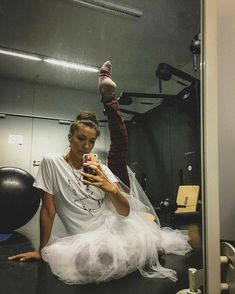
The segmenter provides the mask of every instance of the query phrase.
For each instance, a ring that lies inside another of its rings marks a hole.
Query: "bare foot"
[[[107,102],[113,99],[114,95],[114,92],[116,88],[116,83],[112,81],[111,76],[111,68],[112,66],[110,61],[106,61],[102,66],[100,70],[100,75],[98,83],[98,88],[100,92],[102,97],[101,101],[103,102]]]

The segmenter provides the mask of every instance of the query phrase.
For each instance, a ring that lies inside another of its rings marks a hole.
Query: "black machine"
[[[122,112],[133,115],[131,119],[127,124],[129,139],[129,149],[128,164],[135,173],[138,180],[147,194],[154,207],[160,207],[162,211],[173,213],[177,208],[176,201],[176,197],[179,185],[201,185],[200,130],[200,81],[194,77],[166,63],[160,63],[156,71],[156,75],[159,80],[159,89],[160,93],[144,93],[122,92],[118,100],[120,105],[130,105],[134,102],[132,98],[144,100],[143,104],[152,104],[153,108],[143,113],[138,112],[121,108]],[[174,78],[175,81],[183,87],[177,94],[173,95],[172,94],[162,93],[162,81],[168,81]],[[161,99],[160,105],[156,106],[147,99],[154,98]],[[135,148],[141,145],[140,149]]]

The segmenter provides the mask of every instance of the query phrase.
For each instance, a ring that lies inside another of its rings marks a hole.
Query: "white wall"
[[[218,0],[218,79],[219,101],[219,171],[220,199],[220,216],[221,238],[222,239],[235,241],[235,158],[235,87],[235,40],[234,36],[235,28],[235,0]]]
[[[0,78],[0,112],[7,113],[18,113],[30,115],[45,116],[71,120],[75,118],[79,111],[84,110],[88,110],[96,112],[98,119],[104,119],[103,108],[98,94],[69,89],[36,84],[12,79]],[[0,119],[0,155],[0,166],[14,166],[22,168],[28,171],[35,177],[38,168],[33,166],[33,160],[41,160],[43,155],[49,152],[67,152],[68,148],[67,134],[69,129],[69,125],[60,125],[57,121],[7,116],[5,119]],[[97,141],[96,148],[97,152],[101,153],[101,158],[105,159],[105,155],[109,144],[109,134],[105,124],[101,123],[101,136]],[[23,140],[22,144],[9,144],[9,135],[19,135],[23,136]]]
[[[105,119],[103,112],[103,108],[98,94],[50,86],[31,83],[13,79],[0,78],[0,113],[18,113],[30,115],[56,117],[54,118],[73,120],[80,111],[85,110],[94,111],[97,115],[98,119]],[[0,167],[5,166],[12,166],[22,168],[30,173],[35,177],[39,168],[33,165],[34,160],[40,161],[45,153],[52,152],[60,152],[66,154],[70,148],[67,140],[67,136],[69,129],[69,125],[60,125],[58,121],[37,119],[11,116],[0,119]],[[101,122],[100,126],[101,134],[97,140],[94,152],[98,153],[103,162],[105,161],[110,142],[109,134],[107,124]],[[18,230],[19,232],[23,231],[26,236],[32,241],[35,248],[38,248],[39,238],[39,226],[38,222],[39,216],[39,210],[36,215],[32,218],[30,222]],[[52,236],[56,232],[61,234],[65,233],[63,226],[57,216],[53,226]],[[23,140],[22,144],[9,144],[9,135],[19,135],[23,136]]]

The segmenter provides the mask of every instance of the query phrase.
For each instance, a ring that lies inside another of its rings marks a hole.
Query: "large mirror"
[[[175,293],[181,289],[188,288],[188,268],[202,269],[203,264],[201,186],[200,107],[200,20],[201,4],[199,0],[100,1],[54,0],[49,1],[37,0],[8,1],[0,0],[0,123],[1,151],[0,167],[19,167],[36,177],[40,163],[44,155],[50,152],[67,153],[69,149],[68,134],[70,124],[81,110],[95,111],[100,123],[101,135],[97,141],[94,152],[98,154],[102,162],[106,163],[110,142],[109,128],[97,86],[100,66],[107,60],[111,60],[113,80],[117,83],[116,94],[128,132],[128,164],[146,193],[158,216],[162,226],[188,231],[192,251],[183,256],[167,254],[161,256],[160,262],[163,266],[176,270],[178,277],[177,283],[166,279],[148,279],[135,272],[120,279],[100,284],[91,284],[80,287],[78,291],[90,292],[101,291],[148,293]],[[55,278],[46,265],[42,263],[27,263],[13,266],[6,259],[8,255],[27,250],[34,250],[39,245],[39,209],[32,219],[7,237],[1,234],[0,248],[5,274],[0,274],[1,285],[7,290],[11,285],[12,293],[18,293],[11,284],[15,276],[23,277],[17,281],[22,286],[27,284],[25,293],[50,293],[65,291],[70,294],[77,289],[64,284]],[[58,217],[53,227],[53,232],[64,233],[63,226]],[[80,64],[89,68],[79,68]]]

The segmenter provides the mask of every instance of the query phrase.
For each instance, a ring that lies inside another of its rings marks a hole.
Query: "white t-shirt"
[[[53,195],[57,213],[69,234],[75,234],[81,232],[88,221],[95,215],[102,213],[103,201],[105,196],[105,192],[98,188],[90,185],[88,186],[83,184],[80,180],[82,176],[81,173],[82,169],[77,170],[72,168],[65,160],[62,154],[58,153],[50,153],[45,155],[40,164],[37,176],[33,186],[41,189]],[[101,167],[105,174],[111,182],[117,182],[117,179],[107,166],[100,163]]]

